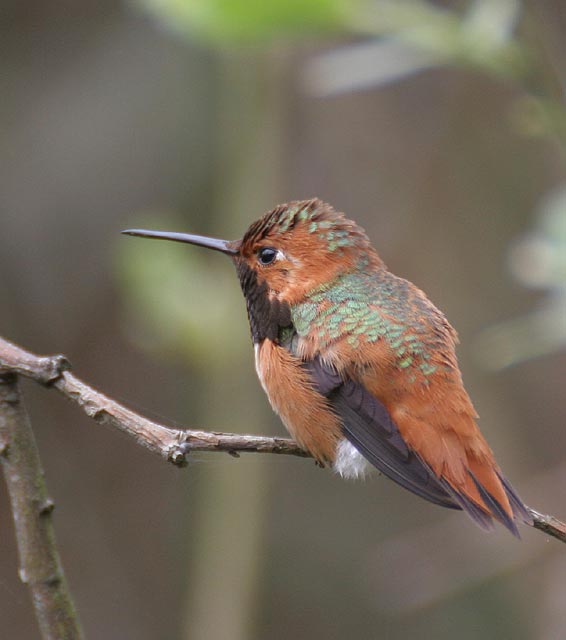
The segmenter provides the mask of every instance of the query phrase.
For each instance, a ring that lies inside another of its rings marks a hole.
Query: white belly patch
[[[356,479],[365,477],[372,468],[370,464],[356,448],[346,439],[342,439],[339,443],[336,452],[336,458],[333,467],[334,471],[338,473],[343,477],[347,479]]]

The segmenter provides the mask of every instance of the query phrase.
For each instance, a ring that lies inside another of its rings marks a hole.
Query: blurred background
[[[566,9],[562,0],[397,0],[187,0],[18,2],[3,0],[0,15],[2,97],[0,111],[0,334],[38,353],[66,353],[83,379],[143,414],[175,426],[282,435],[283,427],[272,413],[255,376],[245,308],[231,263],[221,256],[194,248],[120,237],[121,228],[142,226],[238,238],[252,221],[279,202],[319,196],[363,225],[391,270],[421,286],[460,331],[460,362],[484,431],[508,477],[531,507],[566,518],[566,445],[564,391],[566,376],[566,104]],[[162,462],[117,433],[96,425],[54,393],[25,383],[25,394],[56,509],[55,524],[64,564],[87,637],[109,639],[298,640],[310,638],[563,639],[566,635],[566,561],[561,544],[525,527],[521,543],[502,530],[486,535],[464,516],[434,507],[377,475],[364,483],[345,483],[307,460],[272,456],[194,455],[184,471]],[[4,485],[0,482],[0,617],[3,637],[27,640],[38,634],[27,591],[18,581],[16,549]]]

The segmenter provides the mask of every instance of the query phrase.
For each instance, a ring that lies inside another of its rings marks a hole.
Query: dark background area
[[[391,270],[421,286],[460,331],[460,363],[486,435],[507,475],[529,506],[565,518],[566,448],[564,399],[566,324],[566,199],[563,194],[566,117],[563,102],[566,20],[563,2],[413,2],[414,13],[392,19],[385,1],[365,4],[371,21],[331,20],[324,2],[288,7],[281,30],[276,16],[246,32],[218,1],[208,27],[164,3],[160,10],[146,11],[140,3],[82,2],[4,2],[0,14],[0,119],[0,333],[37,353],[66,353],[79,377],[143,414],[173,425],[248,433],[284,434],[256,379],[244,305],[230,261],[197,249],[120,237],[121,228],[146,226],[237,238],[251,222],[279,202],[319,196],[361,223]],[[345,638],[563,639],[566,633],[566,563],[559,543],[523,527],[521,543],[502,530],[486,535],[464,516],[430,505],[377,476],[363,483],[346,483],[304,459],[196,454],[185,471],[163,463],[122,436],[92,422],[55,393],[25,383],[25,395],[53,499],[58,544],[87,637],[112,640]],[[0,483],[0,616],[3,637],[27,640],[38,634],[28,593],[18,579],[17,554],[5,488]],[[501,11],[509,11],[509,29],[500,28],[498,45],[487,55],[480,32],[468,41],[458,29],[476,8],[487,37]],[[378,48],[383,74],[359,45],[408,42],[414,69],[405,74]],[[416,41],[445,9],[455,21]],[[254,14],[253,4],[240,1],[242,25]],[[349,87],[366,63],[370,78]]]

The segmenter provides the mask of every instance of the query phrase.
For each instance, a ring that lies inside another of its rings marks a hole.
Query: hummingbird
[[[318,198],[280,204],[251,225],[240,240],[231,241],[183,233],[137,229],[122,231],[128,235],[170,240],[202,246],[228,255],[235,265],[247,308],[258,378],[271,404],[293,438],[322,466],[329,466],[344,478],[362,478],[372,467],[418,496],[446,508],[463,510],[481,527],[489,531],[497,521],[519,538],[517,523],[533,524],[529,511],[503,474],[476,422],[478,416],[465,389],[456,356],[457,334],[445,317],[418,287],[390,272],[360,226]]]

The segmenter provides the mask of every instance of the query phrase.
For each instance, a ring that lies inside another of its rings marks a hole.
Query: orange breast
[[[330,408],[326,399],[313,388],[307,373],[300,365],[300,360],[283,348],[266,339],[261,343],[255,345],[256,365],[258,376],[274,410],[281,418],[291,436],[321,464],[331,464],[335,461],[337,443],[343,438],[340,422]]]

